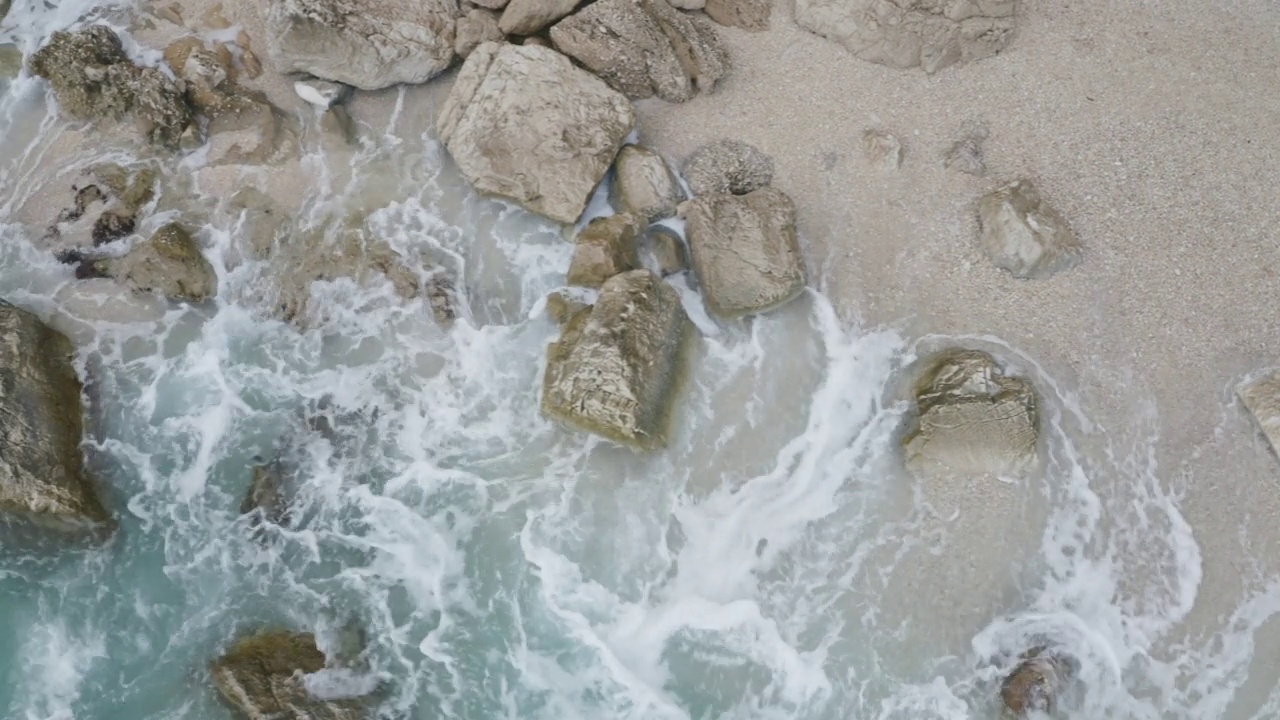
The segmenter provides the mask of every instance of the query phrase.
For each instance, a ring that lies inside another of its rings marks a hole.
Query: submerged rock
[[[439,136],[462,171],[479,192],[513,200],[529,210],[562,223],[574,223],[582,213],[594,189],[605,174],[627,135],[633,130],[637,116],[628,99],[591,74],[574,66],[564,55],[542,47],[484,43],[466,60],[438,117]]]
[[[621,213],[612,216],[596,218],[580,231],[575,239],[575,246],[566,280],[567,284],[588,287],[598,287],[613,276],[639,267],[637,239],[643,227],[638,218],[628,213]]]
[[[919,67],[930,73],[954,64],[982,59],[996,54],[1009,45],[1014,35],[1017,0],[797,0],[794,15],[800,27],[840,43],[854,55],[864,60],[900,69]]]
[[[685,102],[699,92],[710,92],[729,69],[729,56],[714,29],[704,22],[676,11],[666,0],[598,0],[552,27],[550,35],[555,48],[575,59],[615,89],[636,100],[655,96],[670,102]],[[519,0],[513,0],[509,13]]]
[[[1082,260],[1083,247],[1062,217],[1044,200],[1029,180],[1018,180],[996,190],[981,198],[978,212],[983,250],[994,263],[1019,278],[1045,278],[1073,267]]]
[[[456,0],[369,0],[355,4],[349,0],[264,0],[268,46],[271,57],[280,72],[302,72],[367,90],[376,90],[400,83],[423,83],[445,70],[454,58],[455,20],[460,14]]]
[[[263,521],[280,526],[287,526],[289,519],[290,498],[284,487],[284,475],[279,463],[254,467],[250,485],[239,509],[241,515],[248,515],[256,511],[258,515],[252,520],[252,527],[256,530]]]
[[[1002,681],[1001,698],[1006,707],[1018,718],[1026,718],[1031,713],[1052,713],[1058,697],[1072,672],[1071,664],[1066,658],[1047,652],[1047,648],[1037,647],[1024,654],[1021,663]]]
[[[82,427],[81,385],[71,362],[73,348],[69,340],[29,312],[0,300],[0,415],[6,419],[0,426],[0,441],[5,451],[0,456],[0,512],[20,516],[60,530],[73,530],[107,524],[111,520],[85,471],[81,449]]]
[[[638,145],[627,145],[622,148],[615,162],[610,191],[610,202],[621,211],[632,213],[651,223],[674,215],[679,203],[685,199],[685,194],[674,173],[660,154],[648,148]]]
[[[359,720],[368,716],[365,704],[358,699],[324,700],[314,697],[308,692],[304,679],[305,675],[317,673],[326,667],[326,659],[311,633],[276,630],[262,632],[238,641],[231,646],[226,653],[211,664],[212,678],[223,699],[248,720],[286,719],[291,720]]]
[[[1260,377],[1237,385],[1236,391],[1247,410],[1252,414],[1274,451],[1280,454],[1280,371],[1272,371]]]
[[[774,168],[772,159],[754,146],[745,142],[723,139],[706,144],[695,151],[684,161],[683,170],[684,177],[693,195],[722,194],[744,195],[768,186],[773,178]]]
[[[919,475],[1007,475],[1028,471],[1037,461],[1038,413],[1037,399],[1031,384],[1024,379],[1007,376],[990,354],[976,350],[954,349],[943,352],[931,359],[915,385],[916,421],[903,442],[907,466]]]
[[[572,316],[558,341],[548,345],[547,365],[543,381],[542,412],[546,417],[639,449],[656,449],[666,445],[671,411],[679,379],[684,370],[683,348],[691,326],[675,290],[649,270],[636,270],[615,276],[605,283],[595,305]]]
[[[681,205],[680,214],[685,219],[692,262],[708,310],[718,316],[726,318],[761,312],[780,306],[798,296],[807,285],[807,274],[796,234],[794,203],[782,192],[773,188],[765,188],[743,196],[722,194],[702,195]]]
[[[705,0],[704,12],[714,21],[725,26],[735,27],[754,32],[764,31],[768,29],[772,10],[772,0]]]
[[[558,325],[563,326],[568,322],[578,313],[591,307],[588,303],[582,301],[562,291],[551,292],[547,297],[545,306],[548,317]]]
[[[660,275],[664,277],[687,270],[689,266],[687,251],[683,240],[677,232],[661,224],[651,226],[645,233],[643,245],[644,251],[652,261],[654,267]]]
[[[148,241],[137,244],[123,257],[98,260],[93,264],[97,275],[113,278],[140,292],[157,292],[175,301],[203,302],[213,297],[217,291],[217,278],[213,267],[203,255],[196,240],[179,223],[170,223],[156,231]]]

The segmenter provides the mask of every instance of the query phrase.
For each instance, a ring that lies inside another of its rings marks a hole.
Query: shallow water
[[[362,671],[312,679],[324,693],[358,693],[378,684],[386,718],[704,718],[948,720],[995,718],[998,682],[1025,649],[1048,641],[1080,661],[1080,682],[1063,704],[1065,717],[1131,719],[1276,718],[1280,694],[1266,687],[1237,692],[1268,653],[1254,643],[1280,606],[1276,578],[1256,578],[1235,610],[1206,632],[1182,627],[1200,589],[1201,553],[1179,509],[1181,482],[1154,464],[1159,409],[1137,405],[1124,428],[1100,428],[1072,392],[999,338],[909,338],[838,316],[818,289],[767,317],[718,327],[707,319],[686,279],[676,280],[700,329],[669,450],[643,456],[542,421],[537,407],[544,348],[557,331],[540,313],[542,295],[560,285],[570,252],[559,231],[513,208],[472,196],[425,131],[402,119],[373,135],[357,164],[307,148],[314,173],[297,231],[337,234],[343,218],[359,215],[364,235],[444,264],[460,278],[466,307],[452,327],[438,327],[425,300],[401,302],[387,284],[317,283],[310,302],[323,313],[306,332],[272,318],[261,289],[280,268],[239,259],[237,218],[214,198],[158,200],[178,214],[216,207],[199,236],[219,274],[220,296],[203,308],[117,298],[108,286],[79,284],[37,244],[42,228],[13,221],[16,207],[114,151],[107,147],[49,178],[36,170],[64,127],[52,118],[40,84],[22,77],[0,96],[0,295],[42,314],[75,338],[89,405],[88,453],[122,526],[100,549],[7,546],[0,555],[0,706],[8,719],[228,719],[209,682],[205,664],[241,632],[272,625],[312,629],[332,648],[350,623],[363,629],[368,644]],[[918,482],[903,473],[895,449],[906,411],[900,385],[914,359],[954,342],[988,349],[1035,382],[1043,400],[1045,472],[1034,479],[949,485]],[[254,464],[284,452],[301,483],[296,529],[271,528],[257,541],[237,512]],[[26,51],[88,9],[84,0],[50,10],[19,2],[8,22]],[[303,432],[298,414],[324,399],[334,432]]]

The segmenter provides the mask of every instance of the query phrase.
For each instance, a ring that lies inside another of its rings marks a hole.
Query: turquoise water
[[[104,547],[6,545],[0,552],[0,716],[22,720],[226,720],[207,675],[207,663],[239,634],[268,626],[310,629],[332,648],[348,626],[361,628],[367,648],[358,672],[319,679],[339,695],[378,687],[385,718],[957,720],[995,718],[998,682],[1024,649],[1047,638],[1080,661],[1080,683],[1064,705],[1068,717],[1126,719],[1276,718],[1280,697],[1266,694],[1245,708],[1230,705],[1254,663],[1254,637],[1280,607],[1280,587],[1260,582],[1221,627],[1202,635],[1181,629],[1200,584],[1200,551],[1180,512],[1177,478],[1161,478],[1151,456],[1157,424],[1153,408],[1136,408],[1130,427],[1104,430],[1030,358],[992,338],[909,338],[838,316],[818,289],[767,317],[720,328],[709,322],[687,280],[676,281],[701,331],[669,451],[642,455],[553,427],[536,411],[543,351],[557,331],[540,313],[541,296],[561,283],[570,252],[559,231],[509,207],[472,196],[420,128],[385,134],[364,149],[355,179],[338,191],[317,179],[294,231],[333,232],[344,212],[360,208],[364,232],[407,254],[436,257],[462,280],[464,307],[455,325],[438,327],[425,300],[401,301],[387,284],[317,283],[311,300],[325,318],[305,332],[272,318],[260,291],[280,269],[269,262],[237,262],[237,219],[219,197],[160,198],[169,208],[215,208],[199,236],[220,277],[220,296],[206,307],[170,306],[123,298],[110,286],[80,284],[37,247],[40,228],[13,221],[26,199],[73,176],[44,177],[34,168],[63,127],[51,119],[39,84],[20,78],[0,101],[0,117],[9,118],[0,153],[0,296],[36,311],[74,336],[88,403],[88,455],[121,526]],[[903,369],[925,351],[954,342],[986,347],[1036,382],[1045,403],[1045,476],[1000,487],[997,505],[967,504],[902,474],[894,448],[906,408],[899,393]],[[237,512],[255,462],[287,456],[299,491],[296,530],[273,528],[257,539]],[[15,12],[24,48],[75,20],[86,7],[19,5]],[[301,414],[323,402],[333,433],[305,433]],[[312,163],[335,162],[308,146]]]

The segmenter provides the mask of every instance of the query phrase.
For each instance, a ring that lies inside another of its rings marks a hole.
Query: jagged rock
[[[800,27],[840,43],[854,55],[864,60],[900,69],[920,67],[930,74],[953,64],[973,61],[994,55],[1008,46],[1014,35],[1017,0],[797,0],[794,15]]]
[[[357,699],[322,700],[311,695],[304,684],[304,675],[320,672],[326,667],[326,656],[317,646],[314,634],[274,630],[259,633],[235,642],[223,656],[211,663],[212,678],[222,697],[230,706],[250,720],[286,719],[295,720],[361,720],[368,716],[366,705]]]
[[[455,0],[264,0],[268,46],[271,57],[280,72],[302,72],[367,90],[381,89],[398,83],[423,83],[446,69],[454,58],[455,18],[460,14]]]
[[[1073,267],[1082,260],[1083,247],[1062,217],[1044,200],[1030,180],[1016,180],[984,196],[980,202],[978,212],[983,250],[994,263],[1019,278],[1045,278]]]
[[[575,238],[575,246],[566,280],[567,284],[588,287],[599,287],[607,280],[617,274],[638,268],[637,238],[643,227],[637,217],[628,213],[593,219]]]
[[[499,25],[498,14],[494,11],[478,8],[474,8],[457,21],[457,28],[455,42],[455,52],[464,59],[470,55],[477,47],[485,42],[502,42],[504,37]]]
[[[727,74],[729,65],[728,54],[713,28],[704,22],[675,10],[664,0],[599,0],[553,26],[550,33],[554,46],[606,81],[612,87],[634,99],[656,96],[670,102],[685,102],[699,92],[711,92],[720,78]]]
[[[250,522],[255,531],[263,521],[280,526],[287,526],[289,518],[290,498],[284,487],[284,478],[282,469],[279,463],[254,467],[250,485],[239,509],[241,515],[248,515],[257,511],[258,515]]]
[[[794,203],[782,192],[773,188],[765,188],[746,195],[702,195],[681,205],[680,214],[684,217],[692,261],[708,310],[718,316],[727,318],[762,312],[782,305],[798,296],[807,285],[807,275],[796,235]]]
[[[93,265],[97,275],[113,278],[140,292],[157,292],[175,301],[204,302],[217,294],[217,277],[212,265],[204,257],[197,242],[179,223],[171,223],[156,231],[148,241],[137,244],[123,257],[98,260]]]
[[[136,222],[136,216],[130,212],[114,211],[106,211],[95,221],[91,231],[91,235],[94,247],[109,243],[131,234],[134,230]]]
[[[549,294],[546,299],[545,309],[549,318],[558,325],[563,326],[572,319],[574,315],[592,306],[562,291],[558,291]]]
[[[577,0],[510,0],[506,5],[499,20],[500,31],[506,35],[533,35],[572,12],[577,4]]]
[[[610,201],[619,211],[632,213],[651,223],[674,215],[678,204],[685,199],[685,194],[674,173],[660,154],[646,147],[637,145],[627,145],[622,148],[615,162],[610,191]]]
[[[674,290],[650,270],[636,270],[615,276],[605,283],[592,310],[575,314],[563,329],[560,339],[549,345],[541,408],[545,416],[580,430],[590,432],[636,448],[655,449],[666,445],[671,408],[684,364],[683,348],[691,325]]]
[[[651,259],[659,274],[665,277],[688,269],[689,264],[684,242],[678,233],[670,228],[663,225],[653,225],[646,231],[644,241],[644,250]]]
[[[191,105],[201,112],[208,113],[222,102],[224,96],[231,88],[235,74],[234,63],[229,54],[225,57],[206,48],[203,41],[195,37],[185,37],[170,44],[164,51],[164,59],[177,77],[184,81],[186,98]]]
[[[127,75],[133,98],[133,111],[139,132],[152,143],[174,149],[178,148],[184,134],[195,118],[181,88],[158,69],[115,66],[109,72],[109,78],[118,74]]]
[[[887,170],[897,170],[901,165],[902,151],[901,142],[893,135],[882,131],[872,130],[866,130],[863,136],[863,148],[869,162],[872,166]]]
[[[466,60],[437,119],[439,135],[460,168],[479,192],[514,200],[529,210],[563,223],[574,223],[582,213],[594,189],[605,174],[623,142],[635,125],[636,114],[626,98],[586,71],[577,68],[562,54],[542,47],[484,43]]]
[[[347,103],[354,94],[354,88],[346,84],[314,78],[295,81],[294,86],[295,93],[305,101],[315,106],[326,110],[335,106]]]
[[[704,12],[713,20],[721,25],[740,28],[754,32],[764,31],[768,29],[772,10],[771,0],[705,0]]]
[[[962,137],[951,146],[944,156],[944,167],[979,177],[984,176],[986,172],[985,159],[982,145],[989,135],[989,131],[985,125],[980,123],[969,123],[963,130]]]
[[[80,446],[82,438],[81,384],[71,363],[73,348],[69,340],[29,312],[0,300],[0,418],[0,440],[5,451],[0,456],[0,512],[30,519],[40,524],[62,530],[74,530],[105,525],[111,520],[85,471]]]
[[[1018,718],[1026,718],[1031,713],[1052,713],[1058,696],[1072,673],[1071,663],[1066,658],[1048,653],[1046,648],[1037,647],[1022,655],[1022,662],[1002,681],[1001,698],[1006,707]]]
[[[66,262],[78,262],[88,255],[92,255],[92,248],[113,242],[132,233],[142,210],[155,196],[156,173],[151,167],[144,167],[128,170],[116,164],[97,165],[87,172],[92,182],[81,182],[71,187],[74,196],[71,207],[64,208],[50,225],[40,243]],[[96,217],[90,211],[95,209],[102,206]]]
[[[754,146],[744,142],[726,139],[722,139],[707,144],[694,151],[685,161],[682,169],[685,181],[694,195],[725,194],[744,195],[768,186],[772,180],[774,169],[773,160]]]
[[[1247,409],[1253,416],[1275,452],[1280,453],[1280,371],[1272,371],[1260,377],[1238,385],[1235,391]]]
[[[1021,473],[1031,468],[1037,460],[1038,406],[1036,395],[1028,380],[1007,376],[990,354],[976,350],[952,349],[941,353],[930,360],[914,387],[917,417],[904,442],[906,465],[919,475],[1005,475]]]

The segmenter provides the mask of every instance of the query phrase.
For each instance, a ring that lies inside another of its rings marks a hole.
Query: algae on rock
[[[358,699],[322,700],[311,695],[305,685],[303,676],[321,671],[326,667],[326,659],[311,633],[272,630],[259,633],[236,641],[227,652],[211,664],[212,678],[223,699],[248,720],[361,720],[368,716],[366,705]]]

